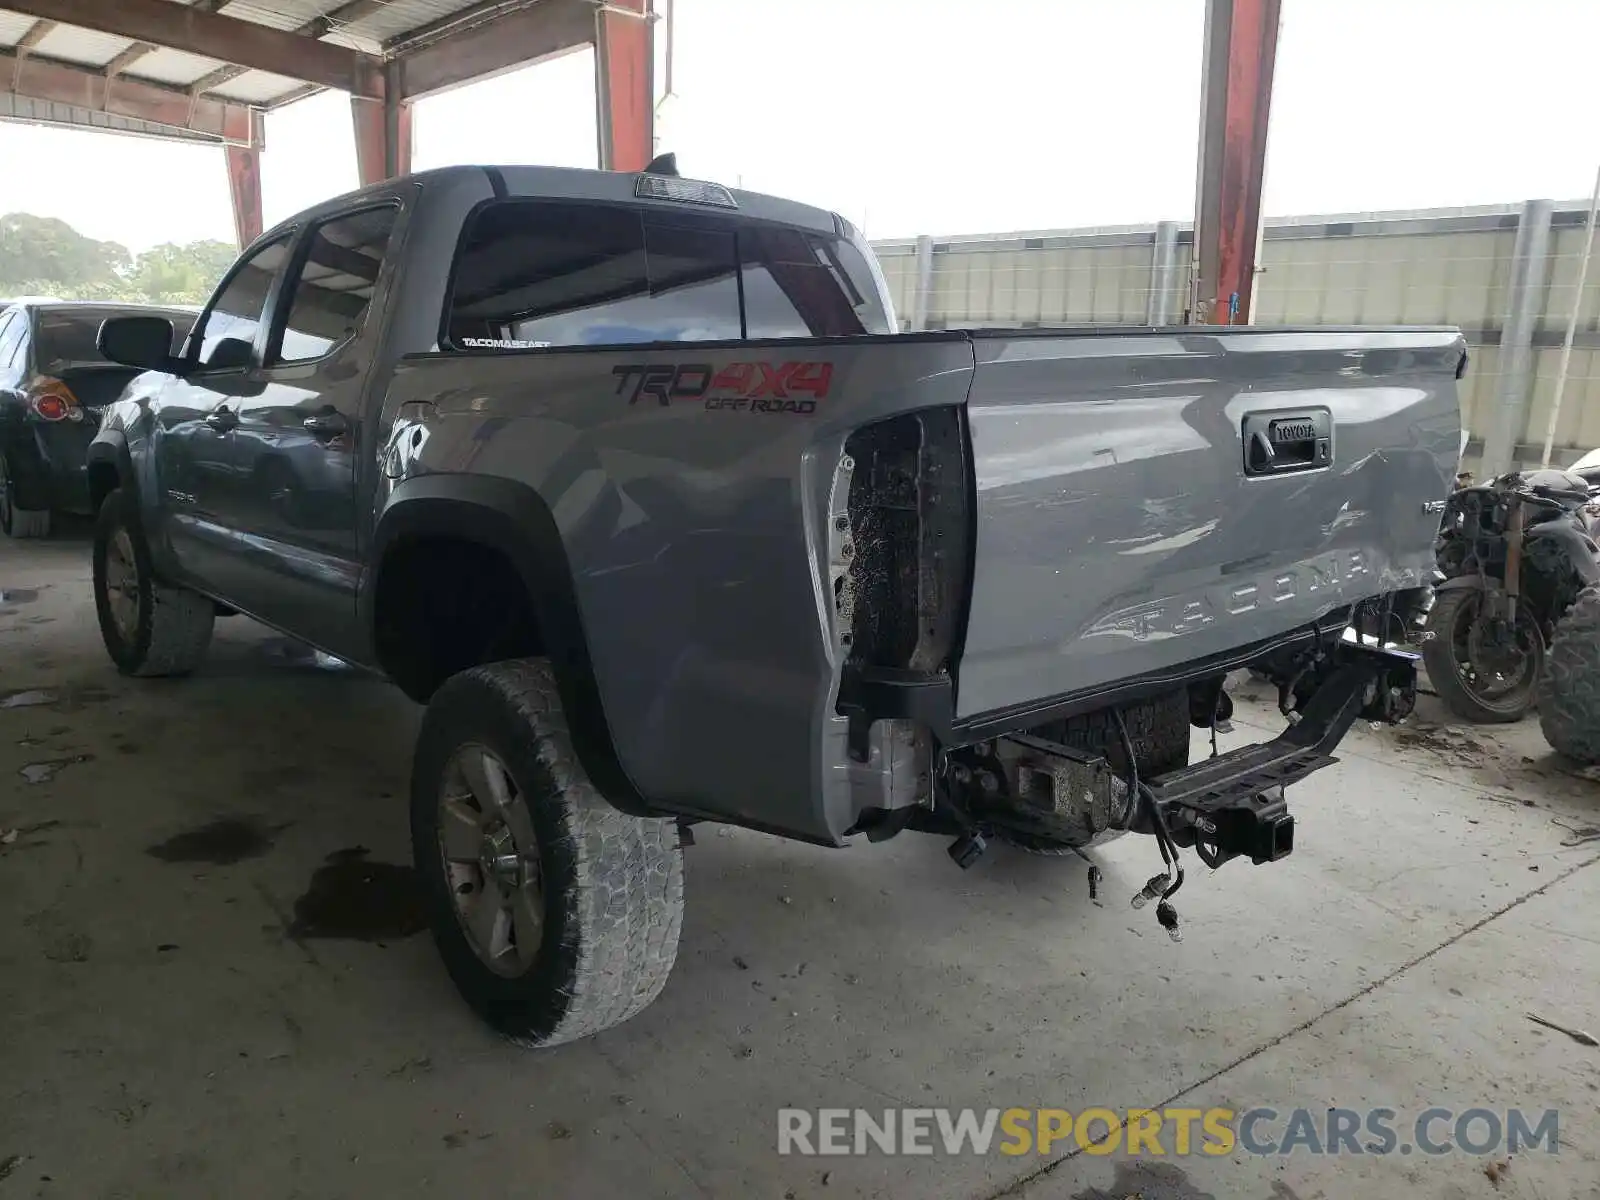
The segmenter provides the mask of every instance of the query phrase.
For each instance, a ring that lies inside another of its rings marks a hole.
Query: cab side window
[[[793,338],[849,336],[889,331],[864,262],[858,276],[848,269],[849,258],[860,259],[859,252],[845,242],[800,229],[752,224],[739,231],[748,337],[755,338]]]
[[[258,250],[232,274],[191,336],[191,347],[199,339],[197,363],[219,369],[249,365],[251,351],[271,286],[285,264],[292,233],[287,233]]]
[[[310,361],[323,357],[359,332],[373,300],[375,287],[399,214],[398,207],[388,205],[331,219],[314,229],[297,278],[292,283],[292,293],[279,347],[271,354],[269,365]]]
[[[447,327],[448,343],[455,348],[517,348],[737,339],[742,336],[736,245],[733,232],[723,224],[690,215],[642,215],[637,209],[511,199],[484,208],[469,223],[460,248]]]

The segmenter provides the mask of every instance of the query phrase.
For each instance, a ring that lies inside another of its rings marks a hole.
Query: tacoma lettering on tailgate
[[[1363,550],[1349,550],[1302,562],[1279,574],[1256,581],[1210,587],[1197,597],[1179,597],[1109,613],[1085,630],[1084,637],[1112,636],[1141,641],[1169,638],[1196,631],[1225,616],[1235,616],[1295,599],[1297,595],[1329,589],[1338,597],[1344,584],[1371,577],[1376,569]],[[1424,583],[1423,571],[1390,565],[1378,572],[1381,581],[1373,584],[1387,591]]]
[[[827,396],[834,368],[830,362],[796,361],[782,362],[736,362],[718,369],[709,364],[627,364],[611,369],[618,378],[617,395],[627,394],[630,406],[643,399],[654,399],[662,408],[681,401],[698,401],[707,410],[748,411],[754,413],[788,413],[804,415],[814,413],[817,401]]]

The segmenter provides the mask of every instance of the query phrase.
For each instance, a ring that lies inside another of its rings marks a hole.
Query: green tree
[[[155,247],[137,257],[127,281],[130,290],[140,299],[153,303],[180,304],[201,304],[206,300],[236,256],[233,244],[214,240],[206,240],[181,245],[169,243]]]
[[[23,213],[12,213],[0,218],[0,293],[19,294],[42,291],[54,294],[75,294],[120,288],[133,266],[129,250],[115,242],[93,240],[79,233],[62,220]]]
[[[234,259],[236,250],[230,243],[212,240],[157,246],[135,257],[119,243],[88,239],[62,220],[15,212],[0,218],[0,298],[30,295],[69,299],[202,305]]]

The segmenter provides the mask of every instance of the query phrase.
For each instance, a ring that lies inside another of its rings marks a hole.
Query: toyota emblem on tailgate
[[[1316,437],[1316,425],[1307,419],[1273,421],[1269,428],[1269,439],[1275,443],[1300,442],[1309,441]]]

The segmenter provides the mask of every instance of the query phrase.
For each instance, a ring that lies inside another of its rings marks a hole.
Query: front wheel
[[[573,749],[553,674],[544,660],[528,659],[480,666],[451,677],[431,700],[419,736],[412,773],[411,818],[414,859],[426,892],[434,938],[449,973],[464,998],[494,1027],[525,1046],[552,1046],[600,1032],[637,1014],[660,994],[675,960],[683,912],[683,866],[679,832],[673,820],[632,817],[614,809],[589,781]]]
[[[148,677],[188,675],[203,661],[211,640],[216,610],[210,599],[190,590],[161,584],[154,576],[149,551],[131,497],[119,488],[106,497],[97,516],[92,560],[94,599],[104,643],[118,670],[125,675]]]
[[[1477,588],[1458,588],[1439,591],[1428,617],[1422,651],[1428,675],[1441,700],[1454,714],[1474,723],[1509,723],[1520,719],[1532,708],[1535,686],[1543,670],[1545,652],[1543,637],[1526,599],[1519,604],[1514,630],[1492,620],[1486,610],[1490,594]]]

